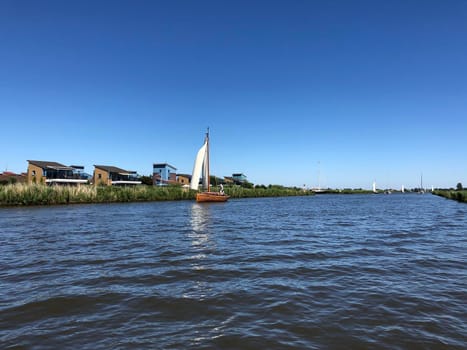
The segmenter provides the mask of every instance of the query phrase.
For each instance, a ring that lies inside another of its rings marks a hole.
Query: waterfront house
[[[232,177],[230,177],[224,176],[224,184],[229,185],[234,184],[234,181]]]
[[[176,179],[177,177],[177,182],[183,186],[184,185],[190,185],[191,179],[191,175],[187,174],[177,174]]]
[[[58,184],[73,185],[88,183],[90,176],[84,172],[84,166],[67,166],[57,162],[47,161],[28,160],[28,166],[27,179],[28,183]]]
[[[176,184],[177,182],[176,175],[176,171],[177,169],[169,164],[165,163],[154,163],[153,166],[153,184],[155,185],[159,185]]]
[[[235,173],[231,175],[233,180],[236,184],[241,184],[247,182],[247,176],[242,173]]]
[[[6,172],[0,173],[0,185],[4,184],[23,183],[27,181],[27,174],[25,173],[17,174],[13,172],[8,171],[4,171]]]
[[[114,166],[100,165],[94,165],[95,169],[94,171],[93,182],[96,185],[105,185],[109,186],[114,185],[137,185],[142,184],[136,171],[127,170],[119,168]]]

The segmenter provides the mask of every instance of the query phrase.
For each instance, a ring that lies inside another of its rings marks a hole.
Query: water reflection
[[[194,250],[192,259],[197,260],[199,262],[206,258],[208,253],[216,247],[212,239],[210,232],[211,215],[210,206],[207,206],[196,203],[194,203],[191,208],[190,224],[192,229],[188,236],[191,240],[191,245]],[[202,268],[202,266],[193,266],[194,269]]]
[[[194,233],[204,233],[206,229],[208,222],[210,218],[210,206],[202,205],[198,203],[194,203],[191,208],[191,213],[190,222]]]
[[[191,230],[188,235],[188,236],[191,241],[191,246],[190,265],[193,273],[191,285],[184,294],[184,297],[193,298],[200,300],[204,300],[209,293],[211,289],[208,282],[205,279],[205,273],[209,268],[209,262],[212,251],[215,250],[215,244],[212,239],[212,236],[210,231],[212,219],[211,206],[195,203],[191,206],[190,215],[190,220]]]
[[[196,203],[194,203],[191,208],[191,213],[190,222],[192,230],[189,235],[192,240],[192,247],[205,248],[212,245],[212,243],[209,230],[212,217],[210,209],[210,206],[203,205]]]

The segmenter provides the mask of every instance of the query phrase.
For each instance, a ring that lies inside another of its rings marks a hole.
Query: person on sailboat
[[[223,184],[220,184],[220,192],[219,190],[220,194],[224,195],[224,191]]]

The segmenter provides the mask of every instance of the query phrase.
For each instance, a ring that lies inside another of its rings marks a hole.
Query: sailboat
[[[201,177],[204,191],[196,193],[196,202],[224,202],[228,200],[229,196],[225,194],[222,189],[220,192],[211,192],[210,188],[209,173],[210,175],[209,162],[209,127],[208,129],[205,138],[204,144],[202,146],[199,150],[196,157],[193,169],[192,177],[190,185],[190,188],[194,190],[198,190],[199,184]]]

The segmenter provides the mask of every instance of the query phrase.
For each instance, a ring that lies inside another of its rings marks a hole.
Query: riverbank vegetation
[[[296,187],[286,187],[278,185],[269,185],[268,187],[260,185],[252,187],[237,186],[225,187],[225,193],[234,198],[241,198],[264,197],[275,197],[292,196],[296,196],[313,195],[313,193]]]
[[[179,186],[167,186],[159,187],[142,185],[129,187],[99,186],[84,185],[78,186],[49,186],[41,184],[19,184],[0,185],[0,206],[54,205],[61,204],[96,203],[128,202],[149,201],[182,200],[195,200],[196,191],[185,189]],[[290,188],[279,186],[275,186],[251,188],[245,188],[238,186],[225,186],[225,193],[234,198],[261,197],[295,196],[300,195],[307,195],[312,194],[297,188]]]
[[[85,185],[77,186],[50,186],[38,184],[14,184],[0,187],[0,205],[44,205],[59,204],[92,203],[127,202],[138,201],[177,200],[194,198],[190,192],[185,191],[179,187],[162,187],[144,186],[122,187],[109,187]]]
[[[434,194],[448,199],[457,200],[457,201],[467,203],[467,190],[436,190],[432,193]]]
[[[317,195],[318,194],[322,193],[323,194],[371,194],[374,192],[372,191],[359,188],[357,189],[346,188],[342,189],[331,189],[327,188],[329,189],[324,189],[316,190]]]

